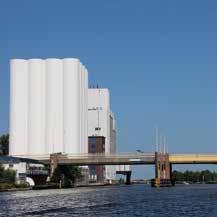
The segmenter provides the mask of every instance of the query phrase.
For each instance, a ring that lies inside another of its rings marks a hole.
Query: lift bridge
[[[157,152],[153,152],[149,153],[138,153],[108,154],[102,153],[104,154],[68,154],[58,153],[49,155],[39,156],[28,156],[28,158],[36,159],[45,164],[49,164],[50,166],[51,176],[58,165],[67,165],[67,164],[80,166],[99,165],[155,165],[155,178],[153,181],[153,185],[157,187],[164,186],[171,186],[173,178],[172,175],[172,165],[177,164],[217,164],[217,154],[173,154]]]

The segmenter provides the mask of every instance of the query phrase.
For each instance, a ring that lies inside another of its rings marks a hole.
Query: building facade
[[[61,152],[71,154],[84,153],[88,153],[88,131],[87,127],[88,111],[88,72],[84,65],[77,59],[70,58],[62,59],[55,59],[31,59],[27,60],[21,59],[14,59],[10,61],[10,139],[9,154],[13,156],[27,157],[31,157]]]
[[[89,88],[88,91],[88,136],[97,138],[98,137],[104,137],[105,139],[105,154],[110,154],[115,153],[116,149],[116,137],[115,118],[110,108],[110,97],[109,90],[106,88],[101,89],[97,88]],[[110,182],[114,181],[116,178],[116,170],[115,166],[105,166],[105,180],[109,181]]]
[[[88,140],[88,153],[91,154],[97,154],[101,155],[105,154],[105,137],[101,136],[90,136]],[[103,165],[92,165],[90,166],[89,167],[89,173],[90,173],[89,177],[90,183],[96,183],[103,184],[105,180],[105,166]]]
[[[14,170],[15,172],[16,183],[18,184],[22,183],[26,183],[30,185],[30,186],[34,186],[36,184],[45,184],[48,176],[49,175],[49,171],[45,168],[45,166],[37,161],[29,159],[20,158],[5,156],[0,156],[0,164],[7,170]]]

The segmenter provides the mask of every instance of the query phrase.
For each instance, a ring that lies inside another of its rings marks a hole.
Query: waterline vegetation
[[[76,182],[80,177],[81,179],[82,174],[81,172],[81,168],[76,166],[70,165],[65,165],[63,166],[58,166],[55,170],[53,176],[51,177],[51,181],[52,183],[56,183],[60,184],[60,187],[74,187]]]
[[[213,183],[217,184],[217,172],[208,170],[198,171],[191,171],[187,170],[183,172],[175,171],[173,171],[173,179],[177,182],[181,182],[198,183]]]
[[[0,191],[2,190],[6,190],[16,188],[24,188],[29,187],[24,183],[16,183],[16,172],[14,170],[10,169],[5,169],[0,163]]]
[[[0,136],[0,155],[4,155],[4,156],[9,154],[9,134],[4,134]]]

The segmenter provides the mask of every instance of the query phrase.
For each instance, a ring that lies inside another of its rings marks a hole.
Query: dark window
[[[96,145],[95,144],[91,144],[91,148],[94,149],[96,148]]]
[[[100,131],[102,129],[98,127],[97,128],[96,126],[95,131]]]
[[[96,142],[96,138],[94,137],[91,138],[90,136],[89,141],[91,144],[95,144]]]

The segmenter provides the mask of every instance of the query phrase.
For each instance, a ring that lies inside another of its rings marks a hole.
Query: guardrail
[[[150,157],[154,157],[155,153],[152,153],[149,152],[145,153],[117,153],[113,154],[101,153],[96,153],[94,154],[88,153],[74,154],[58,153],[57,152],[58,158],[64,159],[62,158],[79,159],[83,159],[100,158],[100,157],[107,158],[139,158]],[[45,154],[43,155],[18,155],[14,157],[25,158],[34,159],[40,161],[46,161],[50,159],[50,155]]]
[[[27,170],[26,174],[29,175],[49,175],[49,172],[45,170]]]
[[[70,154],[60,155],[60,159],[61,157],[64,158],[66,157],[71,158],[76,158],[74,159],[81,158],[92,158],[96,157],[111,158],[123,158],[136,157],[140,158],[149,157],[153,157],[155,156],[154,153],[142,153],[144,154],[138,153],[126,153],[122,154],[124,153],[119,154],[121,153],[115,154],[109,154],[97,153],[95,154]]]
[[[170,162],[173,164],[216,164],[217,162],[217,154],[170,154],[169,157]]]

